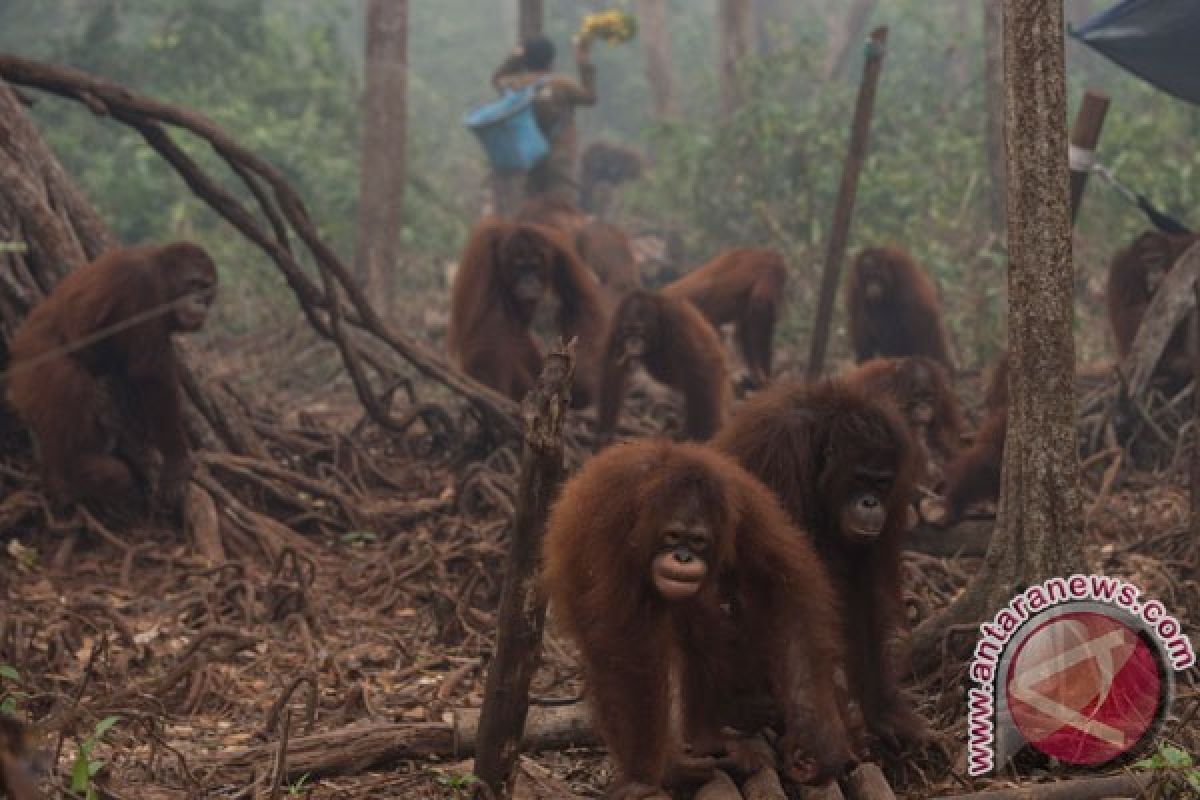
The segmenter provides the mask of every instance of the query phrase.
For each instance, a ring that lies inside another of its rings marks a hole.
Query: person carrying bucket
[[[575,45],[575,58],[579,74],[579,83],[564,75],[552,73],[556,47],[547,37],[538,35],[529,38],[498,67],[492,77],[492,85],[499,91],[519,91],[536,84],[533,104],[534,116],[549,145],[549,153],[528,171],[526,181],[526,195],[545,194],[568,206],[577,206],[578,185],[575,174],[577,139],[574,112],[577,107],[595,105],[597,98],[595,83],[595,67],[589,59],[589,41],[587,37],[580,38]]]

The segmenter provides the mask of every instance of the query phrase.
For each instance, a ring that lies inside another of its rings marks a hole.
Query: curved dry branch
[[[1128,357],[1122,366],[1123,372],[1128,378],[1128,391],[1130,398],[1139,399],[1147,388],[1171,336],[1195,306],[1193,287],[1200,278],[1200,243],[1195,243],[1188,248],[1164,276],[1143,316],[1143,321],[1137,332]]]
[[[0,77],[17,85],[43,90],[84,104],[95,114],[108,116],[135,129],[179,174],[190,188],[269,256],[284,275],[310,323],[319,334],[335,344],[351,376],[358,397],[374,422],[394,432],[403,425],[390,414],[389,405],[373,390],[350,328],[377,338],[424,375],[433,379],[474,405],[488,421],[507,436],[521,435],[515,404],[453,369],[441,356],[388,325],[374,310],[348,268],[319,236],[300,197],[275,167],[245,148],[203,116],[133,92],[117,84],[74,69],[0,54]],[[176,144],[165,126],[180,128],[206,141],[245,183],[269,225],[269,231],[242,202],[226,191]],[[308,278],[293,254],[287,235],[294,233],[304,245],[321,274],[321,287]],[[380,375],[382,385],[393,385],[395,375]],[[343,307],[342,292],[349,307]]]

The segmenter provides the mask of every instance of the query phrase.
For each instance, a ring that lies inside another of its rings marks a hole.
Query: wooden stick
[[[513,769],[520,751],[528,705],[528,690],[539,659],[545,615],[545,601],[538,589],[537,573],[546,519],[565,472],[562,431],[568,410],[575,363],[574,342],[559,345],[545,360],[539,382],[521,404],[525,426],[524,449],[510,549],[499,608],[495,655],[488,670],[478,732],[475,774],[500,798],[510,797],[513,786]]]
[[[382,768],[407,760],[425,760],[434,757],[445,757],[453,752],[453,729],[450,725],[434,723],[420,724],[368,724],[351,725],[319,734],[293,738],[289,741],[286,780],[294,780],[307,773],[313,778],[331,775],[352,775],[377,767]],[[220,780],[234,781],[260,767],[278,754],[278,743],[267,744],[222,752],[216,756],[197,759],[198,766],[215,767]]]
[[[866,62],[859,89],[852,125],[849,147],[844,164],[825,261],[818,306],[806,376],[811,380],[819,377],[823,369],[837,291],[853,213],[859,175],[866,157],[869,131],[876,90],[886,49],[887,27],[881,26],[872,32],[866,51]]]
[[[1100,92],[1090,89],[1085,91],[1081,104],[1071,130],[1070,145],[1089,154],[1095,150],[1110,102],[1110,97]],[[1070,171],[1070,216],[1072,227],[1076,220],[1087,181],[1090,173],[1089,169],[1072,169]]]

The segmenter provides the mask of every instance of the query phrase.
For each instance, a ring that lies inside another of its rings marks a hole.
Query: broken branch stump
[[[540,653],[546,606],[538,585],[538,568],[546,519],[565,472],[562,432],[568,409],[575,362],[574,340],[560,345],[546,357],[538,383],[521,404],[524,427],[524,447],[508,561],[500,600],[495,654],[488,670],[476,744],[475,774],[501,799],[512,795],[514,769],[520,750],[528,707],[528,692]]]

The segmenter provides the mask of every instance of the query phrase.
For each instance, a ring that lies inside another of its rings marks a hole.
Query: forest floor
[[[48,766],[57,755],[58,775],[70,775],[80,758],[98,768],[95,784],[113,798],[452,798],[469,796],[463,787],[472,762],[447,748],[439,755],[410,756],[374,766],[353,762],[364,753],[352,744],[339,775],[295,774],[271,794],[282,719],[290,719],[292,771],[303,739],[353,724],[364,732],[387,724],[445,731],[456,709],[479,707],[493,638],[507,542],[507,517],[499,510],[462,509],[457,501],[465,473],[443,464],[395,456],[379,460],[391,486],[375,499],[389,523],[372,530],[320,528],[291,551],[236,558],[231,566],[215,568],[180,535],[143,529],[111,540],[87,535],[71,553],[57,553],[64,532],[27,522],[0,532],[0,691],[34,726]],[[1200,644],[1200,594],[1195,579],[1184,581],[1190,550],[1186,540],[1187,494],[1161,475],[1130,473],[1089,517],[1086,558],[1093,570],[1127,578],[1163,602]],[[920,707],[950,749],[951,765],[921,757],[888,771],[900,797],[921,798],[1008,784],[1015,775],[984,781],[967,778],[964,765],[966,672],[956,664],[927,677],[913,688]],[[580,796],[599,796],[612,768],[600,747],[537,752],[522,759],[526,797],[559,797],[545,786],[565,786]],[[978,568],[978,558],[943,559],[910,552],[905,559],[910,622],[915,622],[945,605]],[[575,698],[583,685],[570,645],[555,633],[552,619],[532,694],[546,698]],[[1200,688],[1194,671],[1179,675],[1173,712],[1163,728],[1163,740],[1200,755]],[[7,463],[2,473],[8,491],[28,468],[27,454]],[[328,421],[338,418],[337,407],[326,398],[312,401]],[[98,722],[111,715],[120,719],[89,744]],[[1043,768],[1021,779],[1057,774]]]

